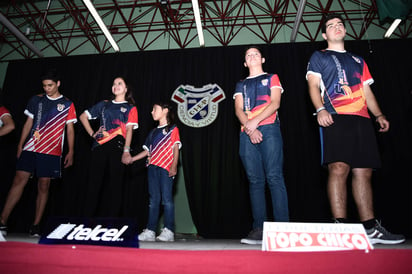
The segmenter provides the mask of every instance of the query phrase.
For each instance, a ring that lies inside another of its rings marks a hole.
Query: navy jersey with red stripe
[[[62,95],[57,98],[51,98],[44,94],[33,96],[29,101],[26,109],[24,112],[27,116],[33,119],[33,124],[30,133],[22,150],[57,156],[61,156],[62,153],[65,127],[67,123],[73,123],[77,122],[75,107],[72,101]]]
[[[264,73],[256,76],[249,77],[237,83],[236,88],[234,92],[233,99],[237,96],[243,96],[243,110],[247,115],[249,120],[250,120],[260,114],[271,102],[271,88],[280,88],[283,94],[283,89],[277,74],[272,74]],[[277,111],[259,123],[259,127],[261,125],[273,124],[277,117]],[[242,128],[243,131],[243,125]]]
[[[167,130],[166,126],[158,127],[152,130],[146,139],[145,143],[142,147],[149,152],[150,158],[150,162],[149,164],[161,167],[169,171],[173,161],[173,146],[178,145],[180,150],[181,146],[180,137],[178,128],[174,125]]]

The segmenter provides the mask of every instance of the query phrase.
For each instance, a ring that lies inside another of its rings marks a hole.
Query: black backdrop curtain
[[[239,124],[234,114],[232,94],[237,81],[245,77],[247,72],[243,65],[244,46],[226,47],[176,50],[51,58],[10,62],[4,84],[3,102],[12,112],[17,128],[14,135],[16,140],[26,117],[23,113],[26,103],[32,95],[42,92],[39,76],[50,67],[57,68],[62,77],[61,92],[74,101],[78,115],[100,100],[110,98],[112,80],[117,76],[124,76],[133,89],[139,115],[139,129],[134,132],[133,148],[139,152],[149,130],[155,126],[150,115],[153,102],[160,99],[168,100],[180,84],[198,87],[215,82],[225,91],[226,99],[219,103],[219,115],[212,125],[202,128],[191,128],[178,122],[183,146],[181,156],[184,176],[192,218],[200,235],[206,237],[225,238],[237,238],[245,235],[251,227],[251,217],[247,181],[238,156],[238,144]],[[376,82],[372,87],[383,111],[391,122],[391,129],[387,134],[377,134],[383,161],[383,168],[373,173],[376,215],[392,230],[412,235],[411,213],[409,207],[412,162],[411,157],[412,117],[411,88],[412,39],[402,40],[350,41],[346,43],[347,50],[363,55]],[[318,130],[308,92],[305,78],[307,61],[314,50],[326,47],[324,42],[307,43],[262,45],[266,61],[264,70],[278,74],[285,90],[279,112],[284,143],[285,164],[284,169],[288,195],[291,221],[305,222],[329,221],[330,215],[326,192],[326,172],[320,166]],[[90,141],[81,124],[76,123],[75,165],[66,170],[62,179],[52,185],[50,199],[44,219],[48,216],[79,216],[83,203],[90,153]],[[128,167],[126,179],[122,217],[137,218],[140,228],[144,228],[147,220],[147,198],[146,171],[142,161]],[[10,217],[9,224],[11,229],[26,231],[32,220],[36,188],[34,183],[27,187],[22,199]],[[5,194],[10,186],[13,169],[2,167],[0,205],[4,204]],[[1,158],[9,164],[14,162],[13,146],[8,140]],[[350,209],[352,219],[358,218],[353,203]]]

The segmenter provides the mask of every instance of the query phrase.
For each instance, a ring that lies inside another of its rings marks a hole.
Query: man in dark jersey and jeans
[[[346,30],[343,19],[339,15],[331,14],[323,21],[322,34],[328,45],[327,49],[315,52],[311,57],[308,66],[306,77],[308,81],[309,91],[312,102],[316,110],[317,119],[321,132],[322,154],[322,163],[327,165],[329,173],[328,182],[328,193],[331,209],[335,222],[347,222],[347,188],[346,183],[348,175],[352,171],[352,191],[360,219],[372,244],[380,243],[385,244],[395,244],[402,243],[406,238],[402,235],[393,234],[386,230],[374,216],[371,180],[373,168],[379,168],[381,164],[373,125],[370,120],[369,111],[373,114],[380,127],[380,132],[387,132],[389,128],[389,122],[383,114],[370,87],[373,81],[367,65],[362,58],[346,51],[344,45]]]
[[[273,210],[273,220],[279,222],[289,222],[288,199],[283,174],[283,144],[278,113],[283,89],[277,74],[270,74],[263,71],[263,64],[265,60],[260,49],[254,46],[249,46],[245,52],[244,66],[249,69],[249,76],[245,79],[238,82],[233,96],[235,103],[235,112],[241,126],[239,149],[239,154],[249,180],[249,190],[253,219],[253,227],[247,237],[241,239],[241,243],[248,244],[261,244],[263,235],[263,225],[267,218],[266,212],[265,186],[267,182],[270,191]]]

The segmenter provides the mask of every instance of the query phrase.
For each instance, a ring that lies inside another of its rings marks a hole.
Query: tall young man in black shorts
[[[333,216],[337,222],[345,222],[347,217],[347,190],[346,183],[348,175],[352,171],[352,190],[360,219],[364,226],[371,243],[394,244],[402,243],[406,238],[402,235],[392,234],[386,230],[374,216],[371,180],[373,168],[379,168],[381,164],[374,129],[370,119],[368,110],[372,113],[380,127],[380,132],[387,132],[389,128],[389,122],[383,114],[370,87],[373,82],[373,79],[364,60],[360,57],[345,51],[344,42],[346,31],[343,19],[337,14],[327,16],[322,27],[322,35],[328,44],[328,49],[317,51],[311,56],[306,77],[308,81],[309,91],[312,102],[316,110],[318,124],[321,128],[322,154],[322,163],[327,165],[329,173],[328,182],[328,192],[331,209]]]
[[[17,149],[17,161],[16,174],[9,192],[2,212],[0,216],[0,230],[3,235],[7,235],[7,228],[6,224],[10,214],[21,197],[24,189],[31,175],[38,177],[38,190],[35,211],[35,218],[33,224],[30,229],[31,236],[40,236],[40,229],[39,225],[48,199],[49,187],[51,179],[61,177],[61,160],[65,130],[67,129],[67,137],[68,151],[64,161],[64,168],[71,166],[73,162],[74,146],[74,128],[73,124],[77,121],[74,103],[59,93],[60,80],[55,72],[51,71],[42,77],[42,81],[44,93],[31,98],[24,113],[28,116],[22,130],[21,137]]]

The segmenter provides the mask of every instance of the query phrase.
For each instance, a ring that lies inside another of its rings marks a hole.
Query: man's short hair
[[[55,69],[53,69],[46,71],[41,77],[41,81],[47,80],[51,80],[57,83],[59,80],[60,82],[60,77]]]
[[[341,15],[334,13],[332,14],[330,14],[325,17],[322,23],[322,29],[321,27],[322,33],[326,33],[326,25],[329,20],[337,18],[338,20],[339,18],[345,27],[345,22]]]
[[[262,59],[264,56],[264,54],[261,48],[262,47],[260,47],[256,45],[249,45],[248,47],[247,45],[244,51],[244,55],[246,55],[246,53],[249,49],[253,48],[258,50],[260,52]]]

